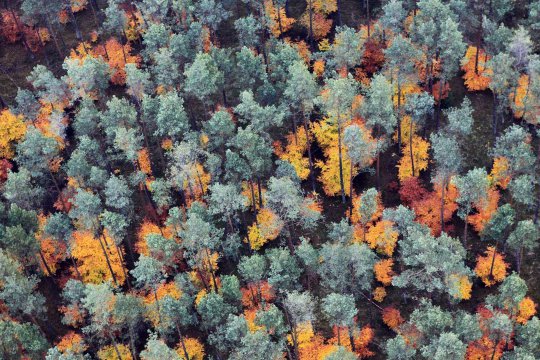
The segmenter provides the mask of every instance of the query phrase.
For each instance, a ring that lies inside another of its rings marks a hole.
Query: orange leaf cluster
[[[517,316],[516,321],[521,324],[525,324],[530,318],[536,314],[536,305],[533,300],[529,297],[525,297],[519,304],[518,308],[519,310]]]
[[[57,242],[50,238],[42,238],[40,241],[41,252],[46,262],[48,267],[52,273],[52,275],[58,270],[59,264],[62,261],[66,258],[67,250],[66,245],[62,242]],[[45,275],[49,275],[44,264],[40,261],[40,265]]]
[[[400,198],[404,205],[411,206],[415,202],[419,201],[423,199],[429,195],[429,193],[417,177],[408,177],[400,182],[401,184],[399,191]]]
[[[0,185],[6,180],[8,175],[8,171],[12,169],[13,167],[12,163],[8,160],[4,158],[3,158],[1,159],[0,160]]]
[[[524,111],[526,99],[529,94],[528,87],[529,89],[529,76],[526,74],[522,74],[518,80],[518,84],[514,92],[509,95],[512,102],[513,100],[514,116],[516,118],[520,118],[524,116]]]
[[[316,12],[314,12],[311,19],[312,25],[313,36],[314,40],[320,40],[326,37],[330,31],[333,23],[332,19],[327,18],[325,14]],[[307,11],[300,17],[300,23],[309,30],[310,24],[310,20],[309,11]]]
[[[394,259],[383,259],[374,264],[374,268],[375,278],[384,285],[386,286],[391,284],[393,276],[394,276],[394,272],[392,268],[394,264]]]
[[[433,84],[432,90],[432,94],[434,98],[436,104],[441,100],[447,98],[450,90],[450,86],[448,82],[444,82],[444,85],[441,91],[441,81],[438,81]]]
[[[252,182],[242,181],[242,195],[244,195],[246,199],[246,206],[251,206],[255,203],[255,208],[259,208],[260,200],[259,193],[257,187]],[[265,198],[264,194],[266,193],[266,189],[263,187],[261,187],[262,201],[264,207],[265,202]]]
[[[503,351],[507,344],[504,339],[495,344],[495,342],[491,339],[488,322],[493,316],[493,312],[484,306],[480,306],[477,310],[477,314],[479,321],[479,325],[482,332],[482,337],[468,344],[466,355],[466,360],[483,360],[502,359]]]
[[[70,1],[72,10],[75,13],[81,11],[85,9],[88,3],[88,0],[72,0]]]
[[[396,330],[403,322],[404,324],[404,320],[401,315],[399,310],[393,307],[385,307],[382,312],[382,319],[385,324],[391,329]]]
[[[320,59],[317,59],[313,64],[313,73],[317,75],[317,77],[321,77],[323,75],[325,68],[325,64],[324,60]]]
[[[114,245],[114,240],[105,235],[100,239],[95,238],[91,232],[87,231],[75,231],[72,236],[72,256],[77,260],[79,272],[84,282],[97,284],[113,279],[107,263],[105,254],[100,244],[100,240],[102,241],[113,272],[115,274],[118,284],[123,284],[125,280],[123,269],[124,265],[121,260],[121,256]]]
[[[440,216],[441,200],[442,191],[440,185],[435,185],[435,191],[429,193],[424,197],[410,204],[411,207],[417,215],[417,220],[421,223],[427,225],[431,230],[434,235],[438,236],[441,232]],[[443,214],[443,220],[445,223],[451,220],[453,213],[457,210],[458,206],[455,201],[458,195],[457,190],[451,183],[445,191]]]
[[[138,164],[140,169],[143,173],[147,175],[151,175],[152,173],[151,163],[148,150],[147,148],[142,148],[142,149],[138,151]]]
[[[488,287],[493,285],[501,281],[505,278],[507,274],[507,270],[509,265],[504,261],[504,255],[496,252],[494,247],[491,246],[487,248],[484,256],[477,256],[477,263],[475,268],[475,272],[479,278],[480,277],[484,284]],[[491,273],[492,265],[493,263],[493,269]]]
[[[284,225],[280,218],[271,210],[267,208],[262,208],[257,215],[255,224],[251,225],[248,230],[247,239],[252,250],[258,250],[266,243],[275,239],[278,237]]]
[[[70,351],[75,354],[81,354],[85,352],[88,347],[84,342],[83,338],[80,334],[70,330],[67,334],[65,334],[57,344],[56,347],[62,352]]]
[[[284,7],[275,6],[272,0],[264,0],[264,6],[266,14],[270,22],[269,26],[270,30],[275,37],[278,37],[285,32],[291,29],[292,26],[296,20],[292,18],[287,17],[286,12]]]
[[[481,233],[485,226],[496,212],[498,208],[498,204],[500,197],[499,191],[494,188],[490,188],[488,191],[487,201],[482,204],[475,204],[475,208],[477,209],[477,213],[468,216],[467,220],[473,227],[477,232]]]
[[[261,305],[260,298],[266,303],[272,303],[276,296],[274,290],[270,284],[266,281],[262,281],[258,284],[249,283],[245,288],[241,288],[242,298],[242,303],[244,307],[250,309],[257,308]]]
[[[505,345],[504,341],[499,342],[495,351],[493,354],[494,346],[494,341],[490,339],[486,334],[479,339],[472,342],[468,345],[466,353],[466,360],[498,360],[502,359],[503,350]]]
[[[481,91],[487,89],[491,81],[492,69],[487,67],[487,64],[490,59],[483,49],[477,49],[477,47],[470,45],[467,50],[464,58],[462,61],[462,69],[464,72],[463,78],[466,86],[469,91]]]
[[[20,16],[7,10],[0,10],[0,37],[3,37],[7,43],[14,43],[24,38],[24,40],[32,52],[37,52],[50,38],[50,34],[46,28],[37,28],[25,24],[20,18]]]
[[[360,329],[355,328],[352,332],[355,352],[359,359],[367,358],[376,355],[369,349],[369,345],[374,337],[374,331],[368,324]],[[349,336],[340,336],[341,344],[350,351],[352,351],[350,340]],[[334,337],[329,339],[328,343],[334,345],[338,344],[337,332],[338,328],[334,327],[333,329]],[[346,333],[346,328],[339,328],[341,334]]]

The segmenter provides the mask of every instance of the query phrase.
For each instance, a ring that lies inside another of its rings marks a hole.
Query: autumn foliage
[[[98,284],[108,280],[112,280],[112,275],[107,263],[108,257],[112,270],[115,275],[118,284],[123,284],[125,280],[123,269],[124,265],[121,259],[122,254],[118,253],[118,249],[114,245],[114,240],[103,234],[103,239],[95,238],[90,231],[75,231],[72,236],[73,240],[72,245],[72,256],[76,259],[78,264],[77,268],[84,282],[93,283]]]
[[[391,329],[396,330],[404,321],[404,320],[401,315],[399,310],[394,307],[387,307],[383,309],[382,315],[382,319],[385,324]]]
[[[26,125],[23,120],[23,116],[16,116],[7,109],[0,112],[0,158],[11,159],[14,154],[14,147],[15,143],[24,137],[26,130]]]
[[[488,287],[500,282],[505,278],[507,274],[507,270],[509,266],[504,260],[504,255],[496,252],[495,248],[490,246],[487,249],[484,256],[478,256],[475,271],[476,274],[482,281]]]
[[[464,73],[463,77],[466,86],[469,91],[481,91],[487,89],[491,81],[491,76],[493,72],[487,65],[490,58],[483,49],[477,49],[477,47],[470,45],[467,50],[464,57],[461,62]]]

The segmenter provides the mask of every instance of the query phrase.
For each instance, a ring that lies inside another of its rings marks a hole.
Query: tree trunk
[[[67,9],[73,21],[75,29],[75,33],[76,37],[79,41],[82,41],[82,34],[79,27],[76,17],[71,7],[70,2],[69,0],[68,0],[66,6]]]
[[[39,254],[45,268],[50,277],[52,278],[53,274],[45,259],[43,252],[40,250],[39,249]]]
[[[401,123],[401,85],[399,81],[397,83],[398,90],[397,109],[397,127],[398,147],[398,151],[402,150],[401,149],[402,138]],[[412,118],[411,121],[412,123]]]
[[[186,360],[190,360],[190,358],[186,347],[182,333],[181,333],[177,323],[175,322],[176,329],[179,336],[180,343],[185,356]]]
[[[338,110],[337,127],[338,125],[338,143],[339,165],[339,169],[340,183],[341,191],[342,203],[346,203],[344,186],[343,171],[343,162],[342,155],[341,134],[341,129],[340,114]]]
[[[115,285],[118,286],[118,284],[115,273],[114,272],[111,265],[110,260],[105,247],[100,237],[98,237],[98,240],[101,247],[106,260],[107,265],[109,269]]]
[[[366,5],[367,23],[367,33],[368,39],[369,39],[371,35],[370,28],[371,17],[370,14],[370,7],[369,0],[365,0]]]
[[[307,147],[309,164],[310,176],[311,183],[313,192],[317,191],[316,190],[316,186],[314,174],[313,164],[313,160],[311,150],[311,141],[309,133],[309,130],[306,117],[304,113],[303,120],[304,128],[306,135]]]
[[[499,242],[497,241],[495,244],[494,250],[493,253],[492,261],[490,269],[489,277],[492,278],[493,276],[493,271],[495,259],[497,252],[497,250]]]
[[[465,217],[464,233],[463,244],[464,242],[464,247],[467,248],[467,244],[468,230],[468,220],[466,215]],[[465,213],[468,214],[469,214],[469,212]]]
[[[410,154],[411,160],[412,175],[414,178],[415,174],[414,161],[413,150],[413,146],[412,142],[413,136],[412,137],[413,129],[413,121],[411,116],[410,122],[410,126],[409,143]]]
[[[444,196],[445,196],[446,179],[444,179],[441,184],[441,199],[440,218],[441,232],[445,231],[444,230],[444,210],[445,200]]]
[[[55,46],[60,57],[62,58],[64,57],[63,53],[60,48],[58,41],[58,40],[50,22],[48,15],[46,18],[46,25],[48,30],[52,37],[55,44]]]

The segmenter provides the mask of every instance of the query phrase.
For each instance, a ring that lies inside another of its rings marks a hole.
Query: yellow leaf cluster
[[[378,253],[380,253],[391,257],[394,251],[397,241],[398,236],[398,232],[394,229],[391,221],[385,220],[381,220],[372,226],[368,229],[365,237],[368,244],[371,249],[376,249]]]
[[[511,179],[509,171],[509,160],[505,157],[498,157],[494,159],[493,167],[489,176],[490,183],[494,186],[498,186],[502,188],[502,189],[506,189]]]
[[[430,143],[419,136],[413,134],[412,141],[412,153],[414,161],[414,175],[412,171],[412,165],[410,153],[410,148],[407,138],[407,143],[405,143],[405,138],[403,138],[402,156],[397,166],[398,168],[398,176],[401,181],[413,176],[418,178],[420,171],[427,170],[429,162],[429,153]]]
[[[0,112],[0,158],[12,159],[14,152],[13,145],[18,141],[23,138],[26,132],[26,126],[21,115],[17,116],[13,114],[7,109]]]
[[[266,243],[275,239],[278,237],[284,225],[281,219],[273,212],[270,209],[262,208],[257,215],[255,224],[251,225],[248,230],[248,239],[251,249],[258,250]]]
[[[454,299],[459,300],[467,300],[471,298],[472,288],[472,284],[468,277],[469,276],[457,274],[451,274],[447,280],[447,285],[450,290],[450,294]]]
[[[382,302],[386,296],[387,294],[387,293],[384,287],[380,286],[378,287],[376,287],[373,292],[373,299],[378,302]]]
[[[184,339],[184,343],[189,359],[190,360],[203,360],[205,357],[205,352],[203,344],[197,339],[189,337]],[[181,343],[179,343],[176,348],[178,354],[182,360],[187,360],[185,354],[183,347]]]
[[[325,119],[312,125],[312,131],[322,149],[325,156],[325,160],[319,160],[315,162],[315,166],[321,170],[318,180],[323,184],[323,189],[326,195],[331,196],[336,196],[341,192],[339,165],[339,157],[338,138],[337,127],[330,123],[329,119]],[[344,146],[342,149],[342,169],[345,188],[348,177],[351,171],[351,163],[346,154]],[[353,176],[357,170],[353,168]]]
[[[118,349],[118,353],[120,353],[120,359],[114,346],[110,345],[103,347],[99,350],[97,355],[100,360],[132,360],[132,356],[128,346],[121,344],[117,344],[116,347]]]
[[[77,260],[79,272],[84,283],[90,283],[99,284],[105,281],[112,280],[112,276],[106,261],[106,257],[100,244],[100,239],[95,238],[91,232],[87,231],[75,231],[72,236],[72,256]],[[125,281],[123,270],[123,264],[112,239],[104,234],[105,241],[104,245],[112,269],[119,285],[123,284]]]
[[[308,148],[308,142],[305,128],[301,127],[297,129],[296,134],[290,133],[286,136],[286,144],[284,149],[280,141],[274,142],[274,152],[279,158],[290,163],[294,168],[298,176],[302,180],[308,179],[309,173],[309,159],[304,155]]]

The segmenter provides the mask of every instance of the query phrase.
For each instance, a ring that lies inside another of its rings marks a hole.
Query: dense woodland
[[[355,359],[540,360],[540,321],[536,314],[540,299],[539,262],[540,154],[540,0],[4,0],[0,5],[0,359],[19,359],[350,360]]]

